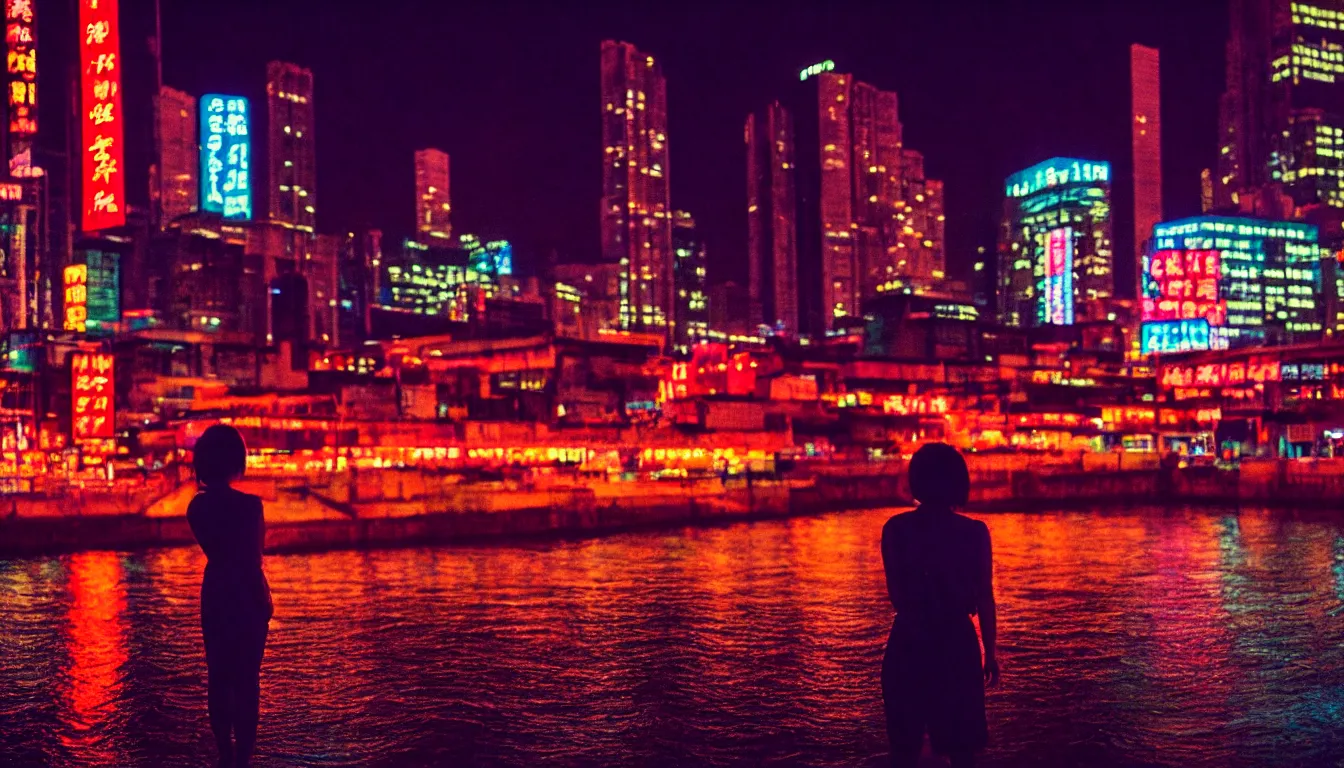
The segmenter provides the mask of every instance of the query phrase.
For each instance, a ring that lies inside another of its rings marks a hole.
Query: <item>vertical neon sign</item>
[[[86,333],[87,309],[87,266],[83,264],[74,264],[66,267],[63,272],[64,296],[64,315],[63,330]]]
[[[83,230],[90,231],[125,225],[125,185],[124,181],[122,103],[120,89],[120,61],[117,0],[80,0],[79,21],[82,103],[82,182]]]
[[[1074,309],[1072,280],[1073,274],[1073,247],[1071,226],[1048,231],[1046,235],[1044,262],[1044,283],[1043,287],[1044,313],[1044,324],[1071,325],[1074,321]]]
[[[34,13],[34,0],[5,0],[5,15],[7,56],[8,111],[9,115],[7,157],[10,176],[20,178],[36,175],[32,168],[32,138],[38,131],[37,96],[37,46]]]
[[[75,440],[106,439],[114,437],[114,357],[109,353],[76,353],[71,355],[72,393],[72,436]]]
[[[252,219],[252,198],[250,180],[250,151],[248,102],[245,97],[208,94],[201,98],[199,111],[201,144],[200,166],[202,210],[217,213],[228,219]]]

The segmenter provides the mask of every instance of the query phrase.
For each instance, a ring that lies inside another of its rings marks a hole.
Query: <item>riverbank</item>
[[[455,478],[399,469],[358,476],[331,476],[312,484],[275,479],[249,480],[241,488],[262,497],[267,507],[267,550],[276,552],[467,543],[565,537],[590,537],[638,529],[707,526],[841,510],[912,505],[904,473],[838,466],[809,477],[767,481],[647,481],[525,488],[499,483],[460,484]],[[1204,467],[1172,472],[1148,469],[1110,470],[1057,467],[1045,472],[1023,470],[975,472],[970,509],[982,511],[1109,507],[1118,505],[1237,504],[1344,507],[1344,475],[1277,462],[1230,472]],[[195,486],[185,483],[134,514],[118,504],[100,514],[60,514],[61,500],[44,500],[37,514],[13,514],[0,521],[0,558],[85,550],[130,550],[190,544],[194,541],[184,515]]]

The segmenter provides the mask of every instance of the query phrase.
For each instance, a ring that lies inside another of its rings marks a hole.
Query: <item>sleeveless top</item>
[[[273,612],[269,587],[262,568],[262,552],[264,544],[264,522],[261,498],[226,487],[221,489],[208,488],[198,493],[189,504],[187,518],[194,535],[207,558],[201,593],[203,622],[222,621],[268,621]]]

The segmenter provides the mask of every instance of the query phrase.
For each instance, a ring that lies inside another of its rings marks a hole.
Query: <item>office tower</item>
[[[1337,80],[1344,74],[1344,0],[1316,0],[1310,3],[1285,0],[1232,0],[1226,55],[1226,87],[1220,103],[1220,137],[1216,207],[1254,210],[1267,185],[1280,184],[1296,207],[1318,203],[1344,207],[1344,84]]]
[[[292,63],[273,61],[267,64],[267,81],[269,192],[269,217],[271,221],[287,224],[308,232],[314,231],[316,219],[313,73]]]
[[[666,82],[655,59],[627,43],[607,40],[601,46],[601,76],[603,160],[603,189],[601,203],[601,243],[603,260],[621,265],[620,325],[625,330],[665,332],[673,310],[673,280],[668,171]]]
[[[1076,319],[1093,315],[1113,294],[1113,268],[1109,163],[1069,158],[1052,158],[1006,178],[1004,214],[998,246],[999,264],[998,276],[999,322],[1008,326],[1072,325]]]
[[[675,312],[674,317],[675,324],[674,341],[676,345],[684,347],[704,338],[709,329],[706,285],[707,267],[705,243],[697,234],[695,222],[690,213],[676,210],[673,215],[672,234],[672,244],[674,255]]]
[[[160,90],[156,104],[158,111],[157,118],[160,138],[156,192],[161,212],[159,226],[161,230],[178,217],[195,212],[198,208],[199,195],[197,127],[197,99],[182,91],[164,85]]]
[[[752,319],[784,330],[819,335],[860,315],[864,299],[886,291],[931,284],[943,277],[941,183],[924,179],[922,155],[903,148],[897,95],[835,71],[834,61],[826,61],[802,70],[783,98],[747,117],[745,136],[748,152],[748,229]]]
[[[449,238],[451,234],[450,215],[451,211],[449,187],[449,155],[441,150],[431,148],[415,151],[416,223],[416,230],[420,239],[433,238]]]
[[[792,120],[781,103],[774,102],[759,113],[747,116],[745,137],[747,148],[750,321],[753,326],[767,325],[779,331],[792,334],[799,331],[796,223],[797,201],[794,183],[795,169]]]
[[[1131,82],[1131,121],[1134,221],[1133,261],[1136,278],[1136,295],[1140,295],[1143,244],[1151,235],[1153,228],[1162,218],[1161,116],[1159,51],[1155,49],[1133,43],[1130,52]]]
[[[1144,354],[1311,342],[1320,338],[1330,300],[1321,296],[1322,265],[1329,250],[1319,245],[1320,231],[1315,225],[1241,217],[1203,216],[1161,223],[1153,228],[1151,249],[1146,253],[1142,298],[1142,350]],[[1200,387],[1198,381],[1183,386]]]

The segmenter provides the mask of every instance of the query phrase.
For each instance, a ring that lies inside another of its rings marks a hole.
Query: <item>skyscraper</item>
[[[603,260],[621,265],[620,325],[626,330],[664,332],[673,312],[673,275],[669,194],[666,82],[655,59],[627,43],[608,40],[601,44],[601,74],[603,161],[603,189],[601,203],[601,242]]]
[[[745,134],[747,148],[750,321],[753,326],[764,324],[790,333],[799,331],[797,244],[797,202],[794,179],[796,171],[791,118],[781,102],[774,102],[760,112],[748,116]]]
[[[160,228],[164,228],[175,219],[198,210],[199,191],[196,99],[189,94],[164,85],[160,90],[157,102],[160,139],[158,166],[157,193],[161,213]]]
[[[690,345],[705,337],[709,329],[709,316],[707,292],[707,272],[706,251],[703,239],[697,235],[695,221],[689,212],[675,210],[672,227],[672,244],[674,252],[675,298],[675,325],[674,342],[680,346]]]
[[[1111,247],[1110,163],[1069,158],[1052,158],[1010,176],[1006,180],[1004,215],[999,242],[999,321],[1008,326],[1072,325],[1076,318],[1086,317],[1113,295],[1113,258]]]
[[[449,180],[449,155],[441,150],[430,148],[415,151],[416,221],[416,230],[421,239],[430,238],[451,238]]]
[[[289,224],[312,233],[316,220],[313,72],[292,63],[273,61],[267,64],[268,152],[269,172],[269,217],[271,221]]]
[[[942,277],[942,239],[941,182],[924,180],[922,155],[903,148],[897,96],[838,72],[830,60],[803,69],[782,98],[747,118],[745,136],[748,152],[748,229],[752,320],[789,330],[819,335],[862,313],[862,300],[886,290],[931,282]]]
[[[1344,75],[1344,0],[1316,0],[1307,3],[1288,0],[1232,0],[1226,56],[1226,87],[1220,103],[1220,138],[1216,206],[1252,211],[1268,185],[1279,184],[1297,207],[1320,203],[1344,208],[1344,89],[1344,84],[1337,79]]]
[[[1130,54],[1131,74],[1131,128],[1133,171],[1134,230],[1133,255],[1136,280],[1136,294],[1141,295],[1142,254],[1144,250],[1144,243],[1151,235],[1154,226],[1162,220],[1161,113],[1159,52],[1155,49],[1133,43]]]

